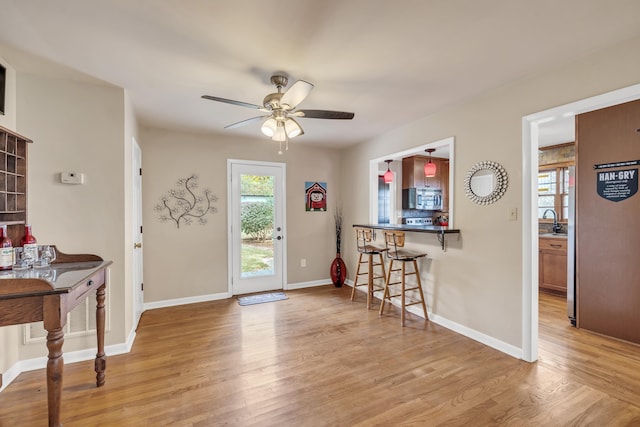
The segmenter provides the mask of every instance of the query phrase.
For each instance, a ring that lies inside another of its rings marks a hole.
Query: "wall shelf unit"
[[[6,128],[0,126],[0,224],[7,224],[8,234],[14,243],[22,236],[23,227],[27,220],[27,144],[33,141]]]

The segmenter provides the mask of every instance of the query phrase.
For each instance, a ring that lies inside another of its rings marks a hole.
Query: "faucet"
[[[558,233],[561,231],[561,227],[558,223],[557,220],[557,216],[556,212],[552,209],[546,209],[543,214],[542,219],[546,219],[547,217],[547,213],[550,212],[553,214],[553,225],[552,227],[553,233]]]

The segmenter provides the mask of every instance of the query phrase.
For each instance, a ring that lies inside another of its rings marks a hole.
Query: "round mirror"
[[[466,173],[464,184],[466,194],[473,202],[484,205],[493,203],[503,196],[508,186],[508,177],[506,171],[500,164],[490,161],[484,161],[478,163]]]

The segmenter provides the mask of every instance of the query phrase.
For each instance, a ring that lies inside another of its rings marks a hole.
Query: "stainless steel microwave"
[[[438,189],[420,188],[416,188],[416,209],[423,210],[442,210],[442,190]]]
[[[435,211],[442,210],[442,190],[438,189],[422,188],[411,188],[403,190],[403,209],[408,209],[431,210]]]

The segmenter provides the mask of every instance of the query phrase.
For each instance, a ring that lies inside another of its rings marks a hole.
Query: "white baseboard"
[[[2,373],[2,386],[0,386],[0,393],[14,380],[15,380],[22,371],[20,369],[20,363],[16,363],[7,370]]]
[[[519,348],[487,335],[473,329],[467,327],[435,314],[429,313],[430,320],[437,324],[453,331],[488,346],[504,353],[518,359],[523,359],[523,352],[522,348]]]
[[[441,316],[428,312],[429,319],[434,323],[444,327],[464,336],[474,340],[518,359],[523,359],[523,349],[519,348],[487,335],[466,326],[459,324]],[[424,314],[419,306],[411,306],[406,308],[406,310],[420,317],[424,318]],[[382,291],[374,292],[374,297],[381,301],[382,298]],[[399,300],[392,298],[392,304],[396,306],[400,305]],[[364,293],[364,289],[358,289],[358,291]],[[349,286],[354,286],[352,281]]]
[[[3,383],[0,392],[4,389],[23,372],[31,371],[46,368],[48,357],[40,357],[20,361],[14,364],[13,366],[3,373]],[[70,352],[63,352],[64,365],[90,360],[94,360],[96,356],[96,348],[91,348]],[[126,342],[107,346],[105,346],[105,355],[111,356],[128,353],[132,347],[136,334],[135,330],[131,330]]]
[[[332,284],[332,281],[329,277],[328,279],[311,281],[305,282],[294,283],[286,285],[285,290],[291,290],[300,289],[319,286],[325,285]]]
[[[160,308],[169,307],[188,304],[211,301],[226,299],[232,296],[228,292],[213,294],[198,296],[181,298],[154,302],[144,303],[144,310],[148,310]]]

